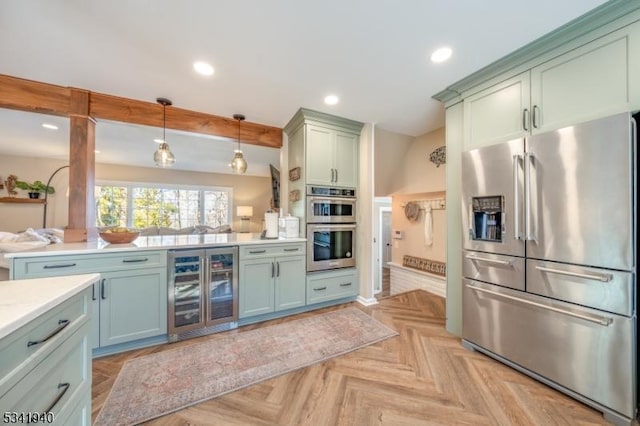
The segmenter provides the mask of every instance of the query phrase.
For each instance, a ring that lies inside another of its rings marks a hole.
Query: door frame
[[[374,270],[374,278],[372,281],[372,294],[376,294],[382,291],[382,249],[382,218],[383,212],[392,212],[392,202],[391,197],[374,197],[374,248],[372,251],[372,264],[375,265]]]

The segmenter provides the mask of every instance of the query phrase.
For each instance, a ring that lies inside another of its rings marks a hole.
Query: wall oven
[[[356,223],[349,224],[307,224],[307,272],[350,267],[356,267],[355,251],[356,245]]]
[[[356,206],[355,189],[349,188],[337,188],[329,187],[307,186],[307,223],[356,223]]]

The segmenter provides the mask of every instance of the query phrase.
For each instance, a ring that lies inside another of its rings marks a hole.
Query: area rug
[[[94,425],[134,425],[179,410],[186,407],[349,352],[399,334],[357,308],[346,308],[326,313],[249,331],[241,332],[205,342],[181,347],[129,360],[124,365]]]

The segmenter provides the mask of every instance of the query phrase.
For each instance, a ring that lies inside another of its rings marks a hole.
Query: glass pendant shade
[[[163,106],[163,136],[162,143],[158,147],[154,154],[153,158],[156,165],[162,167],[169,167],[173,165],[176,160],[174,155],[171,151],[168,144],[166,142],[166,106],[173,104],[169,99],[163,98],[157,98],[157,102]]]
[[[235,154],[233,159],[231,163],[231,167],[234,172],[237,173],[245,173],[247,169],[247,163],[243,156],[243,152],[239,150],[235,150]]]
[[[154,160],[156,164],[161,167],[168,167],[172,166],[175,162],[175,156],[171,151],[167,143],[161,143],[154,154]]]
[[[238,121],[238,148],[234,152],[234,156],[230,164],[230,166],[234,173],[241,174],[245,173],[247,169],[247,163],[240,148],[240,124],[245,118],[245,116],[241,114],[234,114],[233,118]]]

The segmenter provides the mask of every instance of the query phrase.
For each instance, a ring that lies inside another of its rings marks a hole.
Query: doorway
[[[392,259],[392,241],[391,236],[392,218],[391,197],[376,197],[374,201],[374,228],[375,236],[374,241],[376,246],[374,250],[375,266],[373,287],[373,293],[377,299],[390,295],[389,283],[390,285],[390,269],[388,264]]]

